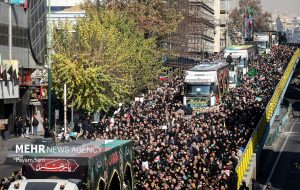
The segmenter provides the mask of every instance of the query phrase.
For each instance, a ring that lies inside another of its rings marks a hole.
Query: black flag
[[[13,81],[13,67],[11,66],[8,70],[7,72],[10,76],[10,80]]]
[[[2,78],[5,82],[5,86],[9,85],[8,84],[7,77],[7,73],[5,68],[4,71],[1,73],[2,77]]]
[[[14,86],[18,85],[19,81],[19,79],[17,78],[19,78],[17,74],[16,68],[14,71]]]

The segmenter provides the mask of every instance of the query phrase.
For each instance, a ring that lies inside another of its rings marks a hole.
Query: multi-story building
[[[215,37],[214,52],[219,52],[223,50],[226,46],[230,44],[230,42],[228,34],[228,25],[230,18],[229,20],[230,11],[231,11],[238,6],[238,1],[232,0],[215,0],[214,2],[215,16],[216,27],[215,28]]]
[[[190,12],[189,17],[190,17],[189,21],[191,26],[193,26],[190,31],[188,35],[188,52],[197,56],[197,55],[205,53],[206,54],[212,54],[214,51],[215,26],[214,19],[214,14],[215,14],[213,1],[211,0],[190,0],[189,3],[189,7]]]
[[[31,75],[37,67],[42,67],[45,61],[46,43],[46,0],[32,1],[24,0],[25,4],[13,5],[8,3],[11,1],[5,0],[0,0],[0,48],[1,62],[0,66],[1,70],[0,83],[0,120],[7,122],[8,119],[11,124],[14,120],[12,119],[16,116],[30,117],[34,114],[41,115],[41,97],[34,97],[34,99],[38,101],[32,101],[33,92],[41,87],[36,84],[32,84]]]
[[[78,17],[82,17],[85,15],[85,11],[80,8],[80,5],[86,2],[83,0],[70,0],[66,1],[56,0],[51,0],[51,21],[55,23],[56,23],[59,21],[64,21],[68,20],[70,22],[76,22],[76,18]]]
[[[201,60],[214,52],[214,30],[215,26],[214,19],[214,0],[180,0],[174,3],[178,11],[184,16],[184,20],[180,24],[177,30],[170,38],[168,45],[173,52],[180,57],[185,58],[176,60],[178,61],[189,62],[193,60]]]

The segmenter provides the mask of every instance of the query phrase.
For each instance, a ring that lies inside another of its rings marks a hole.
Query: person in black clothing
[[[270,182],[267,184],[266,190],[272,190],[272,186]]]
[[[20,124],[20,129],[19,129],[21,133],[20,136],[23,135],[21,136],[25,137],[26,131],[26,124],[24,119],[22,118],[24,117],[20,117],[20,121],[19,126]]]
[[[233,61],[232,57],[232,53],[231,53],[227,56],[226,61],[227,63],[231,64]]]
[[[49,126],[48,128],[49,123],[47,118],[46,117],[43,123],[44,133],[44,138],[49,138],[50,137]]]
[[[246,184],[245,181],[243,181],[241,186],[240,186],[239,190],[249,190],[249,189]]]
[[[17,117],[16,116],[15,121],[13,126],[14,136],[17,137],[18,137],[18,128],[19,118]]]
[[[17,127],[17,133],[18,137],[21,137],[22,135],[23,126],[22,123],[22,117],[20,117],[18,118]]]
[[[26,118],[25,122],[26,132],[25,133],[28,137],[29,133],[31,127],[31,123],[29,118]]]

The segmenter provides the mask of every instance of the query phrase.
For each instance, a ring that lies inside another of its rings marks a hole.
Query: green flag
[[[258,73],[256,69],[251,69],[247,74],[251,77],[255,77]]]
[[[249,5],[248,7],[248,14],[252,16],[253,16],[253,10]]]

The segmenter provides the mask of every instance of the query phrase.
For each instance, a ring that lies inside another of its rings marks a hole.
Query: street
[[[14,171],[18,171],[20,168],[20,166],[13,165],[9,165],[5,164],[5,162],[7,154],[7,150],[11,148],[14,144],[19,143],[29,143],[35,137],[31,136],[29,137],[31,138],[18,137],[20,138],[10,138],[6,141],[1,141],[2,145],[0,153],[0,179],[4,178],[2,177],[7,177],[11,176]],[[40,138],[42,136],[36,136],[36,138]]]
[[[18,171],[20,167],[19,166],[9,165],[1,164],[0,167],[0,179],[3,179],[1,178],[12,176],[12,174],[14,171]]]
[[[267,160],[261,161],[266,163],[265,165],[261,164],[262,167],[259,169],[261,170],[257,178],[264,186],[267,182],[271,182],[273,189],[298,190],[300,186],[300,126],[300,122],[299,118],[297,119],[291,119],[287,127],[286,132],[282,133],[277,143],[275,150]],[[267,152],[272,150],[263,150]]]

